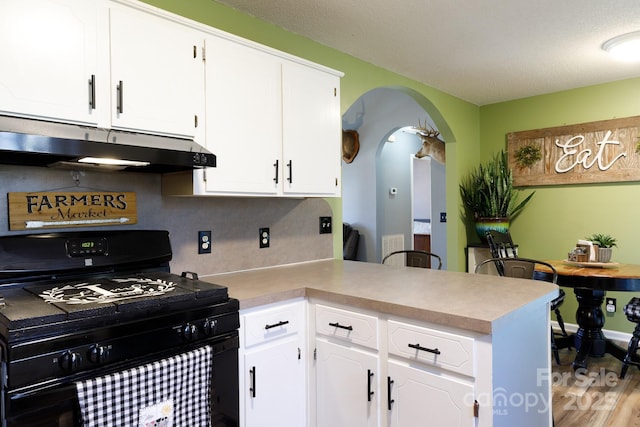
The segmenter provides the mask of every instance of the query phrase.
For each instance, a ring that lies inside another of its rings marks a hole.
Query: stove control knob
[[[216,331],[217,321],[216,319],[206,319],[203,326],[205,336],[209,336],[214,335]]]
[[[69,351],[67,351],[61,355],[58,360],[61,368],[66,371],[71,372],[77,370],[80,366],[82,362],[82,357],[80,353]]]
[[[96,364],[104,362],[108,358],[109,354],[109,347],[96,344],[89,349],[88,358],[91,362]]]
[[[187,323],[183,328],[183,337],[188,341],[192,341],[197,339],[199,334],[199,332],[197,326],[193,324]]]

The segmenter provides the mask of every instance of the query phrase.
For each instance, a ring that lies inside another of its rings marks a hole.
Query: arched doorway
[[[444,167],[440,167],[435,190],[431,193],[439,198],[429,218],[414,218],[414,209],[412,195],[413,184],[411,175],[413,168],[411,157],[419,150],[422,141],[415,134],[403,132],[402,128],[418,125],[418,121],[427,122],[444,136],[445,143],[448,134],[452,139],[450,130],[440,114],[427,99],[418,93],[406,88],[379,88],[368,92],[360,97],[343,115],[343,128],[357,131],[360,138],[360,151],[351,164],[343,163],[342,173],[343,205],[343,221],[352,224],[361,234],[357,260],[369,262],[381,262],[383,236],[402,234],[405,240],[404,248],[413,247],[413,219],[434,220],[431,226],[439,229],[432,237],[432,247],[446,260],[446,223],[440,221],[440,212],[446,215],[444,198],[445,192]],[[392,187],[399,191],[395,194],[391,194]],[[390,144],[389,139],[397,140]],[[399,182],[398,186],[391,182]]]

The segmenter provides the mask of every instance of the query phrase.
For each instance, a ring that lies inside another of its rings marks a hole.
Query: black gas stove
[[[237,421],[237,395],[238,301],[230,298],[225,287],[199,280],[195,273],[172,274],[168,271],[172,252],[167,231],[127,230],[123,231],[73,232],[7,236],[0,237],[0,353],[2,364],[1,416],[3,426],[82,426],[75,390],[77,382],[110,374],[206,346],[213,348],[213,368],[211,401],[213,425],[234,425]]]

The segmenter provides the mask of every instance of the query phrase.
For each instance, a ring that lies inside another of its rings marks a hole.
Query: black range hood
[[[216,166],[216,156],[192,140],[180,138],[139,133],[30,119],[16,117],[0,116],[0,164],[11,164],[33,166],[41,166],[102,171],[128,171],[158,173],[174,172]],[[135,162],[148,163],[145,165],[108,165],[92,163],[77,163],[84,158],[120,159]]]

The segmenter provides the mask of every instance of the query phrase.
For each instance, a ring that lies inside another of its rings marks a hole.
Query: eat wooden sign
[[[640,116],[517,132],[507,133],[508,163],[512,171],[515,186],[529,186],[634,181],[640,181]]]
[[[31,192],[27,193],[17,192],[8,193],[9,230],[33,230],[55,228],[124,225],[137,224],[137,209],[135,192]]]

